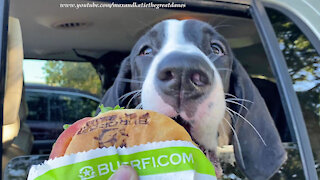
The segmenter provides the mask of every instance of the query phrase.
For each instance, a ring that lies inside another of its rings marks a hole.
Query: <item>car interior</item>
[[[28,108],[24,96],[24,88],[22,64],[23,59],[54,60],[81,62],[91,62],[100,77],[106,78],[102,83],[104,93],[112,85],[121,62],[130,52],[131,48],[141,35],[156,23],[166,19],[198,19],[209,23],[220,33],[225,37],[230,44],[235,54],[249,74],[264,98],[281,136],[282,142],[292,142],[291,133],[288,127],[282,106],[278,101],[280,98],[272,71],[268,62],[267,57],[254,23],[250,15],[236,16],[222,14],[171,9],[129,8],[83,8],[79,9],[59,8],[59,1],[41,0],[23,1],[11,0],[9,13],[8,54],[7,76],[4,108],[3,148],[4,148],[2,169],[7,173],[6,177],[12,177],[8,169],[4,170],[11,159],[24,155],[30,155],[32,150],[33,136],[29,128],[25,123],[28,112]],[[73,0],[68,3],[85,3],[90,2],[83,0]]]

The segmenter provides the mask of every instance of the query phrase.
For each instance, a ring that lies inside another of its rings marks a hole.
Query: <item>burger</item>
[[[79,120],[67,128],[59,137],[54,145],[49,158],[50,159],[80,152],[88,151],[92,149],[114,146],[117,147],[131,147],[136,145],[145,144],[152,142],[156,142],[172,140],[193,141],[186,130],[172,119],[164,115],[149,110],[127,109],[115,108],[117,109],[101,113],[97,116],[93,118],[86,118]]]

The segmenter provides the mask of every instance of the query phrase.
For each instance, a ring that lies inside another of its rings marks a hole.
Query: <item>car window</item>
[[[74,96],[66,95],[52,95],[50,101],[50,109],[51,117],[50,121],[57,122],[62,121],[65,123],[72,123],[84,117],[90,117],[94,114],[96,109],[99,104],[99,102],[83,97]]]
[[[71,62],[27,59],[23,61],[24,79],[25,84],[24,89],[26,102],[28,106],[28,113],[26,121],[32,132],[36,145],[38,140],[55,140],[63,130],[63,124],[71,124],[80,119],[93,116],[100,102],[101,88],[100,80],[95,70],[90,63],[80,62]],[[35,146],[33,148],[33,152],[38,153],[43,152],[42,147],[39,148]],[[53,144],[47,144],[45,148],[50,149]]]
[[[72,123],[79,119],[83,117],[88,117],[94,114],[96,109],[99,104],[99,101],[91,99],[85,97],[81,97],[74,95],[66,95],[54,93],[46,92],[38,93],[40,92],[33,92],[29,90],[26,90],[26,100],[28,104],[28,112],[29,110],[27,121],[40,121]]]
[[[24,79],[25,83],[45,84],[49,86],[60,87],[72,88],[88,92],[97,96],[101,96],[101,82],[97,73],[94,67],[88,62],[63,61],[44,60],[28,59],[23,60],[23,65]]]
[[[293,84],[294,89],[298,97],[305,121],[310,140],[318,174],[320,177],[320,171],[319,167],[320,159],[320,91],[320,57],[316,50],[307,38],[293,21],[280,12],[272,9],[266,9],[279,42],[279,46],[284,55]]]
[[[29,92],[31,93],[26,93],[26,100],[28,104],[28,117],[27,119],[31,121],[38,121],[36,120],[49,121],[50,116],[49,118],[48,114],[49,110],[48,111],[49,105],[48,107],[49,100],[48,96],[45,94],[41,94],[34,92]]]

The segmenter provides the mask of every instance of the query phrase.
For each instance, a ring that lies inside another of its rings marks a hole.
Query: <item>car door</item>
[[[291,13],[291,19],[299,21],[301,26],[308,32],[309,38],[311,37],[310,42],[300,31],[292,35],[292,28],[282,29],[277,24],[276,17],[282,19],[285,28],[293,22],[282,14],[284,12],[290,13],[289,9],[300,9],[297,7],[290,7],[286,8],[276,3],[272,3],[266,0],[263,5],[260,1],[253,1],[251,11],[264,44],[265,49],[268,51],[268,58],[275,74],[277,74],[277,80],[282,102],[283,102],[288,124],[294,133],[293,141],[297,143],[304,172],[304,179],[318,179],[316,167],[318,168],[313,155],[312,146],[316,156],[319,149],[315,147],[319,142],[319,138],[314,138],[319,135],[319,99],[306,98],[306,96],[312,96],[319,97],[318,83],[318,76],[316,72],[320,63],[319,58],[319,48],[320,38],[310,31],[307,25],[301,21],[297,14]],[[297,47],[299,41],[305,44],[310,44],[310,46],[306,45],[301,47]],[[306,127],[311,125],[313,129],[309,128],[309,135]],[[269,7],[267,15],[264,6]],[[303,75],[307,72],[303,69],[308,69],[309,74]],[[308,20],[312,21],[317,15]],[[298,54],[298,59],[293,56]],[[283,43],[286,40],[292,42]],[[308,91],[314,88],[313,92]],[[279,12],[280,8],[282,13]],[[271,18],[272,26],[270,22]],[[308,53],[302,53],[308,51]],[[313,87],[307,87],[311,85]],[[312,140],[310,144],[310,139]]]

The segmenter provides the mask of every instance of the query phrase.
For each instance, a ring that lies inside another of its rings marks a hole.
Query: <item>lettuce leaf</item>
[[[73,124],[64,124],[63,127],[64,131],[65,130]]]
[[[117,105],[113,108],[114,107],[104,107],[104,105],[102,104],[100,105],[99,106],[99,107],[101,111],[99,114],[107,112],[111,110],[115,110],[124,109],[124,107],[119,107],[121,106]]]

